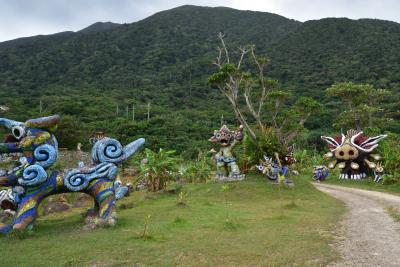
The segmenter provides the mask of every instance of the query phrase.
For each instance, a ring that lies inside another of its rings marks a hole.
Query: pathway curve
[[[337,248],[343,258],[338,262],[331,264],[331,266],[400,266],[400,223],[393,220],[385,209],[390,206],[400,208],[400,196],[397,196],[385,193],[331,185],[314,183],[316,188],[342,201],[346,204],[348,211],[342,223],[342,229],[338,230],[338,237]]]

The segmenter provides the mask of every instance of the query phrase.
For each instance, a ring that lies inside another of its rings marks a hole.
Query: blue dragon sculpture
[[[4,233],[33,228],[37,214],[38,207],[42,200],[51,195],[70,192],[82,192],[94,197],[94,207],[88,214],[87,222],[93,222],[96,226],[107,225],[114,225],[116,221],[115,201],[123,196],[122,189],[115,179],[118,171],[117,165],[126,160],[144,145],[145,140],[141,138],[123,147],[117,140],[106,137],[95,142],[91,152],[92,164],[86,166],[82,165],[77,168],[65,172],[57,171],[50,171],[49,168],[56,162],[58,155],[58,143],[54,133],[60,120],[58,115],[29,120],[24,123],[3,118],[0,118],[0,125],[5,127],[12,132],[5,137],[5,142],[0,144],[0,154],[20,153],[20,159],[12,170],[0,172],[0,187],[11,187],[10,195],[16,209],[16,214],[12,224],[0,223],[0,233]]]

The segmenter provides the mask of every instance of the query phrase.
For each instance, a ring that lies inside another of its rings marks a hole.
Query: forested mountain
[[[267,71],[271,77],[279,80],[283,89],[293,91],[296,96],[307,95],[324,102],[324,90],[336,81],[368,82],[380,87],[388,88],[397,93],[400,81],[400,24],[380,20],[323,19],[303,23],[270,13],[236,10],[222,7],[214,8],[190,6],[183,6],[174,9],[161,12],[138,22],[127,24],[97,23],[77,32],[68,32],[52,35],[31,37],[0,43],[0,104],[10,105],[11,111],[0,115],[24,120],[29,116],[39,116],[39,104],[42,100],[42,115],[59,112],[65,118],[59,132],[61,146],[73,147],[76,142],[84,142],[93,130],[102,130],[125,141],[141,136],[147,137],[150,146],[175,148],[181,151],[190,147],[194,149],[204,147],[211,131],[219,126],[221,114],[228,123],[236,123],[227,102],[220,93],[207,84],[207,77],[215,70],[211,63],[217,54],[217,33],[224,32],[228,46],[234,48],[242,44],[255,44],[258,54],[265,54],[272,60]],[[325,114],[325,120],[310,124],[311,130],[329,127],[333,115]],[[150,103],[150,119],[146,120],[148,103]],[[132,118],[132,104],[135,104],[135,122]]]
[[[107,22],[97,22],[79,31],[81,33],[88,33],[99,32],[114,29],[121,25],[117,23]]]
[[[337,81],[343,81],[366,82],[371,83],[378,87],[388,88],[398,90],[400,83],[400,24],[394,22],[368,19],[352,20],[344,18],[328,18],[306,22],[293,33],[285,37],[277,44],[273,46],[269,53],[274,60],[274,74],[283,82],[287,82],[295,85],[303,92],[315,97],[323,95],[315,93]]]

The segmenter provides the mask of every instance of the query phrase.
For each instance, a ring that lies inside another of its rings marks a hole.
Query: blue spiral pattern
[[[18,179],[18,183],[21,185],[26,186],[31,186],[40,184],[46,181],[48,177],[48,176],[45,170],[42,166],[35,164],[29,166],[24,169],[22,177]]]
[[[143,138],[138,139],[130,144],[123,148],[119,141],[109,138],[105,138],[100,140],[95,143],[92,149],[92,156],[93,162],[97,163],[101,163],[106,162],[111,163],[118,164],[124,161],[135,153],[138,149],[144,145],[145,141]]]
[[[112,163],[105,162],[91,168],[75,169],[70,171],[65,175],[64,180],[64,185],[69,189],[74,192],[84,190],[92,180],[100,178],[107,178],[110,180],[114,180],[118,171],[117,166]]]
[[[105,138],[100,140],[95,143],[92,149],[92,158],[94,162],[98,163],[102,162],[102,163],[106,162],[113,163],[118,163],[122,161],[124,157],[123,158],[124,155],[122,146],[119,141],[109,138]]]
[[[36,159],[36,163],[44,168],[48,168],[56,162],[58,155],[58,153],[55,147],[51,145],[47,144],[43,144],[38,147],[34,150],[34,158]]]

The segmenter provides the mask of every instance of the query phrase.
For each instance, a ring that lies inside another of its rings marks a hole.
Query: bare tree
[[[223,34],[220,32],[218,36],[221,43],[219,50],[219,55],[213,63],[223,72],[209,78],[213,82],[227,98],[230,102],[238,119],[248,132],[253,140],[257,139],[254,129],[250,125],[240,108],[239,101],[239,94],[243,89],[243,95],[245,99],[247,109],[255,120],[259,128],[263,129],[264,126],[261,119],[261,112],[268,92],[272,90],[270,84],[266,82],[264,75],[264,70],[268,60],[265,58],[257,58],[255,54],[255,46],[243,46],[239,47],[240,56],[236,64],[231,64],[231,61],[227,47],[225,43]],[[249,52],[258,69],[258,76],[260,84],[261,95],[255,103],[252,99],[252,92],[254,88],[254,81],[250,77],[250,73],[241,70],[243,61]],[[220,74],[225,77],[216,77]]]
[[[218,88],[226,97],[229,101],[239,122],[244,126],[253,142],[257,140],[257,129],[263,131],[268,127],[268,123],[262,119],[265,111],[268,97],[278,85],[276,81],[265,76],[266,67],[269,61],[267,57],[257,56],[254,45],[242,46],[238,48],[239,55],[234,64],[224,40],[224,35],[220,32],[218,36],[221,45],[218,48],[219,53],[213,64],[218,67],[218,71],[209,77],[209,82]],[[281,143],[287,143],[289,139],[293,139],[296,135],[298,130],[302,128],[305,122],[318,105],[316,101],[302,98],[302,103],[310,106],[306,108],[302,107],[292,112],[297,112],[296,114],[282,121],[278,120],[279,113],[282,109],[284,103],[282,99],[277,99],[273,102],[268,102],[268,105],[276,107],[271,115],[273,120],[269,122],[270,129],[272,127]],[[285,134],[283,133],[289,123],[293,129],[293,122],[291,117],[298,119],[297,128]],[[252,72],[243,70],[243,65],[252,64],[256,70]],[[241,105],[240,97],[244,97],[245,105]],[[244,114],[250,114],[249,118]]]

